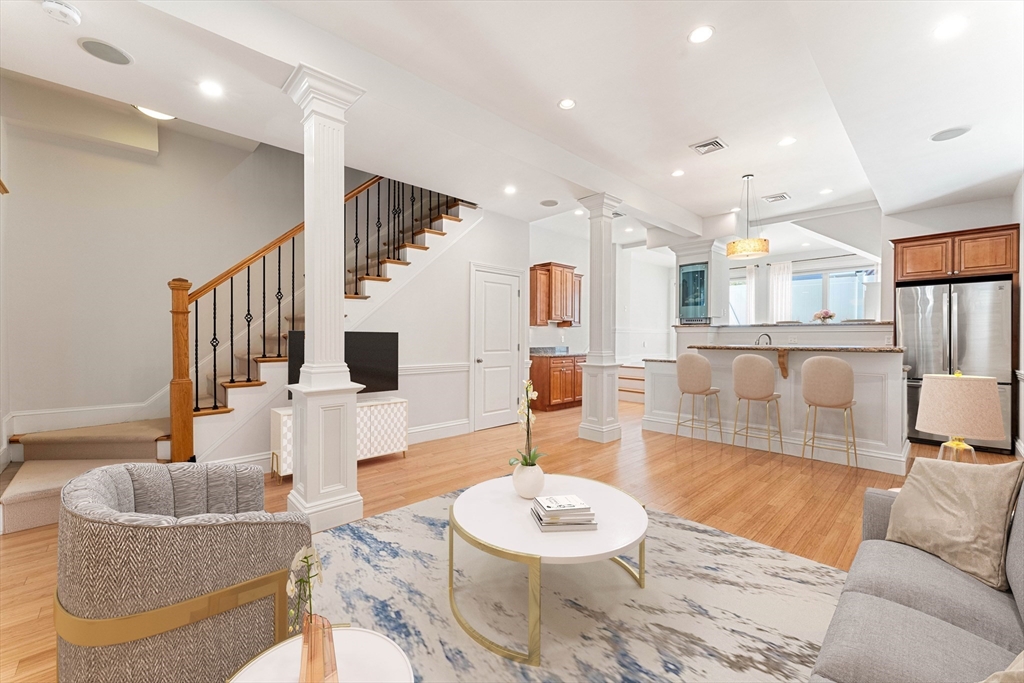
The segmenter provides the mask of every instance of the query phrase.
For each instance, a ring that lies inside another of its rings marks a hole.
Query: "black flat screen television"
[[[360,393],[393,391],[398,389],[398,333],[378,332],[346,331],[345,336],[345,360],[350,370],[352,381],[366,386]],[[289,333],[288,342],[289,384],[298,383],[300,369],[304,361],[304,331],[294,331]]]

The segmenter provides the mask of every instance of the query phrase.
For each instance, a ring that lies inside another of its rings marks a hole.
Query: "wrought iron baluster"
[[[234,348],[234,304],[233,283],[234,275],[230,279],[230,306],[229,329],[229,354],[230,376],[229,383],[235,383]]]
[[[423,214],[424,210],[423,199],[423,187],[419,188],[420,200],[420,217],[421,228],[424,227],[423,222]]]
[[[195,401],[194,412],[200,411],[199,400],[199,393],[200,389],[199,384],[199,302],[197,298],[195,305],[195,332],[194,336],[195,378]]]
[[[387,231],[388,239],[393,251],[396,241],[392,229],[392,222],[389,208],[391,203],[391,180],[387,179],[387,194],[385,210],[387,225]]]
[[[366,244],[365,249],[365,266],[364,273],[366,276],[370,276],[370,252],[369,254],[370,238],[369,209],[369,194],[366,192],[366,205],[364,209],[365,233]],[[380,273],[380,262],[379,264],[380,255],[378,250],[377,258],[378,262],[378,276]],[[358,228],[358,221],[357,223],[357,230]]]
[[[217,335],[217,290],[215,287],[212,292],[213,298],[212,306],[213,314],[212,318],[213,322],[213,335],[210,342],[213,352],[213,376],[214,380],[213,397],[213,409],[218,410],[217,383],[217,349],[219,345],[219,341]]]
[[[277,302],[278,332],[278,344],[277,357],[282,358],[283,331],[282,326],[282,305],[283,295],[281,287],[281,268],[282,264],[281,257],[281,253],[282,247],[279,245],[277,249],[278,263],[278,284],[275,296]]]
[[[266,285],[266,258],[264,255],[262,258],[262,340],[262,349],[261,358],[266,358]]]
[[[246,332],[246,382],[251,382],[251,323],[253,319],[251,312],[251,276],[250,272],[251,266],[247,266],[246,271],[246,314],[245,318],[247,327]]]
[[[409,214],[410,226],[410,233],[415,232],[415,219],[416,215],[415,211],[416,201],[416,187],[410,185],[411,189],[410,198],[410,210]]]
[[[358,210],[359,206],[358,195],[355,199],[355,209],[354,236],[355,252],[353,264],[354,295],[359,295],[359,284],[358,271],[359,257],[358,259],[359,241],[360,243],[358,228]]]
[[[401,187],[399,182],[395,181],[395,190],[392,205],[390,210],[392,215],[395,228],[396,238],[396,242],[402,242],[404,239],[404,230],[401,230],[400,221],[400,212],[398,208],[398,205],[401,200]]]
[[[380,195],[381,193],[379,181],[376,185],[377,203],[377,211],[376,226],[377,232],[378,254],[380,254],[381,248],[381,231],[382,223],[380,215]],[[393,244],[387,243],[386,253],[392,254],[394,246]],[[378,275],[380,275],[380,261],[378,258]],[[385,236],[385,241],[387,242],[386,235]]]

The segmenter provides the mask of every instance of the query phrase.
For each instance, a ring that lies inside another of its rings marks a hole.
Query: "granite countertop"
[[[851,352],[874,353],[902,353],[905,348],[892,346],[844,346],[840,345],[828,346],[821,345],[813,346],[789,345],[780,346],[766,345],[691,345],[687,348],[710,350],[738,350],[761,351],[792,351],[815,352]]]
[[[553,347],[531,347],[529,350],[529,355],[542,357],[547,356],[583,356],[587,354],[583,353],[570,353],[568,346],[555,346]]]
[[[894,321],[865,321],[863,322],[843,322],[821,323],[814,322],[800,323],[761,323],[745,325],[715,325],[707,323],[684,325],[674,324],[673,328],[687,328],[710,327],[725,329],[742,327],[761,328],[784,327],[822,327],[827,328],[831,327],[852,326],[890,326],[894,325]]]

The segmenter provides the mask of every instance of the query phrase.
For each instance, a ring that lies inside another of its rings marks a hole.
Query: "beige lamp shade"
[[[1001,408],[996,379],[992,377],[925,374],[923,380],[916,429],[920,431],[968,439],[1001,439],[1005,436]]]

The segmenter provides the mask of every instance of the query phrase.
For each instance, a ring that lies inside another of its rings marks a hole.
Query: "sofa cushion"
[[[897,543],[875,540],[862,543],[850,570],[844,590],[870,594],[920,611],[971,633],[1013,652],[1024,650],[1024,627],[1013,596],[989,587],[970,575],[923,551]]]
[[[207,513],[207,497],[206,466],[198,463],[173,463],[166,466],[172,483],[173,493],[174,515],[179,518]]]
[[[1024,463],[1017,461],[994,465],[982,465],[924,458],[917,458],[892,506],[886,539],[920,548],[973,575],[989,586],[1008,591],[1005,562],[1010,519],[1024,476]]]
[[[1016,654],[939,619],[897,603],[860,592],[845,591],[841,596],[812,674],[812,679],[818,677],[841,683],[861,683],[869,681],[899,681],[903,683],[929,683],[981,681],[996,671],[1006,668],[1015,659]]]

